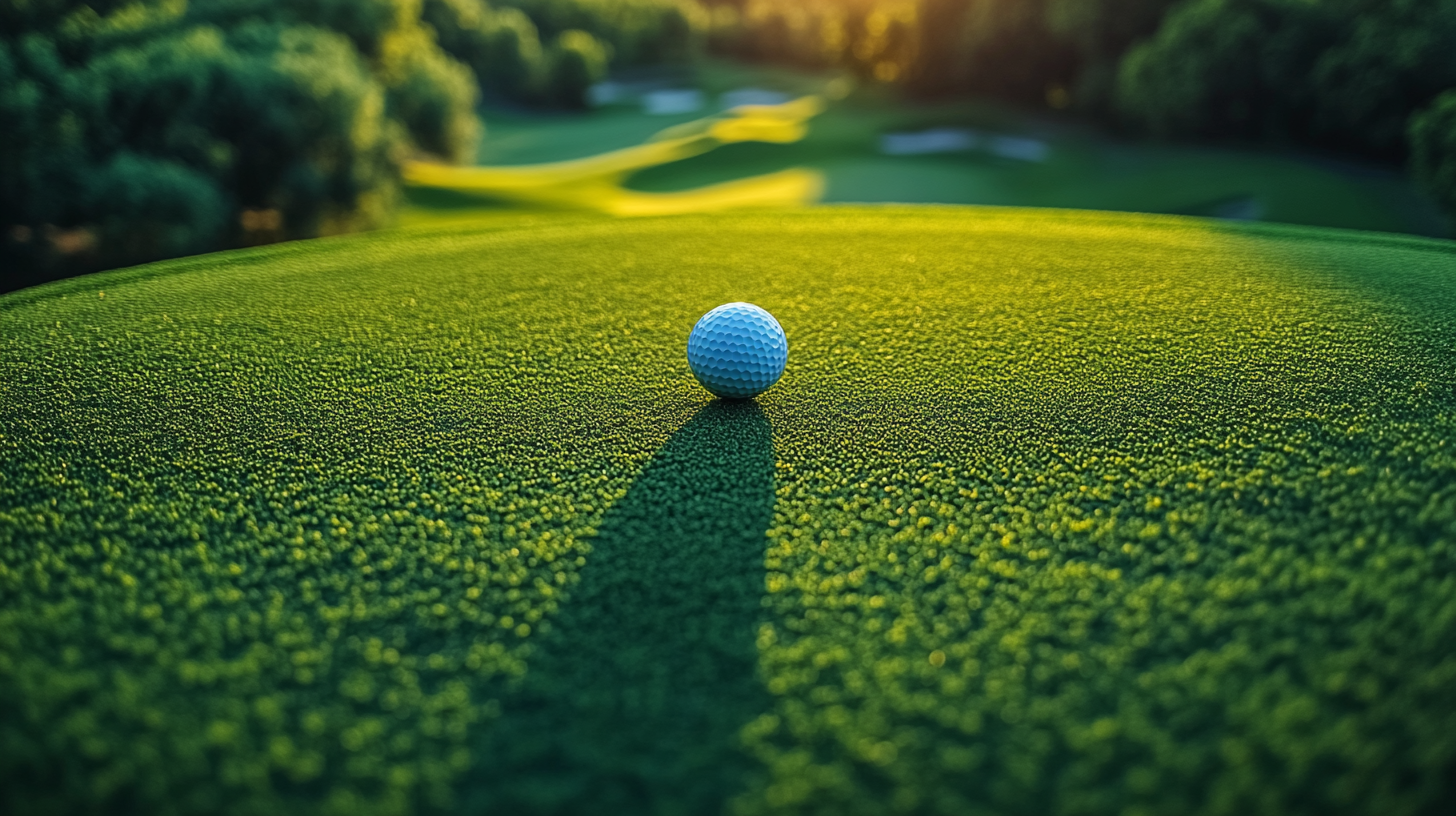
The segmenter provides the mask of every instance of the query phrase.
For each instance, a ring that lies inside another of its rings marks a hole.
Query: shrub
[[[589,33],[578,30],[570,30],[562,33],[551,46],[546,59],[545,98],[555,105],[580,108],[585,106],[585,94],[588,87],[605,76],[608,58],[607,51],[599,41]]]
[[[458,160],[472,156],[478,125],[473,109],[476,92],[468,70],[440,51],[405,0],[308,0],[291,4],[246,0],[198,0],[189,6],[160,3],[125,6],[55,2],[36,7],[5,4],[0,14],[9,26],[0,35],[0,253],[7,272],[0,285],[7,289],[77,272],[236,245],[368,228],[388,221],[398,196],[397,164],[410,149]]]
[[[178,162],[150,158],[122,150],[107,163],[94,171],[84,206],[92,213],[100,246],[120,262],[175,256],[204,251],[218,243],[228,229],[230,212],[221,188],[205,174]]]
[[[1047,0],[966,0],[967,9],[957,45],[955,68],[967,89],[1000,97],[1027,100],[1041,100],[1049,84],[1068,82],[1072,76],[1075,56],[1069,44],[1055,35],[1050,27],[1047,12]]]
[[[1195,0],[1171,12],[1155,37],[1132,50],[1122,63],[1119,88],[1121,108],[1132,120],[1161,135],[1283,139],[1396,161],[1403,157],[1405,128],[1411,114],[1456,82],[1456,5],[1450,0],[1330,0],[1314,3],[1297,0]]]
[[[1155,38],[1133,49],[1121,64],[1118,96],[1123,112],[1158,135],[1270,138],[1291,134],[1309,114],[1308,69],[1316,57],[1325,21],[1319,9],[1298,0],[1197,0],[1172,12]]]
[[[450,161],[467,161],[473,157],[481,127],[474,111],[478,95],[476,80],[471,70],[436,48],[424,30],[414,30],[409,37],[401,37],[391,44],[388,58],[389,70],[384,74],[390,115],[404,125],[421,150]]]
[[[696,50],[700,34],[707,27],[707,16],[696,0],[502,0],[502,6],[519,9],[529,16],[539,30],[543,40],[549,40],[571,30],[580,30],[590,34],[609,48],[613,63],[623,65],[645,65],[687,61]]]
[[[1412,118],[1409,130],[1409,140],[1413,175],[1444,207],[1456,224],[1456,88],[1439,96],[1432,104]]]
[[[491,9],[479,0],[425,0],[422,17],[435,31],[442,48],[472,69],[483,91],[522,101],[528,101],[538,96],[544,66],[542,49],[536,27],[524,13],[517,9]]]
[[[1109,106],[1116,85],[1117,67],[1123,56],[1131,47],[1155,34],[1168,11],[1178,4],[1179,0],[1050,0],[1047,10],[1050,29],[1075,47],[1079,57],[1073,97],[1080,107],[1102,110]]]
[[[1456,2],[1448,0],[1334,0],[1328,4],[1338,23],[1338,38],[1321,53],[1312,68],[1311,75],[1317,107],[1310,136],[1320,144],[1372,156],[1397,159],[1405,152],[1407,127],[1412,113],[1426,106],[1443,91],[1456,85]]]

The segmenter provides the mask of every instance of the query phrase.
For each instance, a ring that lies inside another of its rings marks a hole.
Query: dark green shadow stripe
[[[756,634],[762,613],[764,539],[772,518],[775,485],[771,427],[757,404],[716,401],[700,410],[655,456],[625,497],[606,513],[581,582],[535,651],[520,690],[505,700],[502,719],[492,725],[478,756],[464,803],[468,813],[710,816],[722,812],[726,800],[741,789],[748,759],[739,751],[738,730],[768,706],[757,672]]]

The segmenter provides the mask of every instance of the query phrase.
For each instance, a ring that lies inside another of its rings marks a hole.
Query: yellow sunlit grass
[[[640,216],[715,212],[723,210],[807,205],[822,197],[824,186],[823,175],[817,171],[800,168],[792,168],[780,172],[712,185],[681,192],[656,194],[619,190],[606,203],[606,211],[613,215]]]
[[[816,202],[822,195],[825,180],[817,171],[798,168],[675,193],[643,193],[623,188],[624,179],[637,171],[707,153],[726,144],[751,141],[788,144],[805,138],[808,120],[823,110],[823,101],[812,95],[779,105],[744,105],[714,116],[666,129],[640,145],[577,160],[512,167],[458,167],[414,161],[404,167],[405,182],[411,186],[447,190],[494,200],[554,208],[581,209],[627,216],[719,211],[726,209],[801,206]]]

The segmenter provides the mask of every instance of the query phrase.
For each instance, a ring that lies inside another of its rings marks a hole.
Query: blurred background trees
[[[1388,160],[1401,160],[1409,150],[1406,135],[1411,116],[1456,82],[1456,3],[1443,0],[1194,0],[1176,7],[1153,37],[1132,49],[1123,61],[1118,90],[1122,111],[1132,120],[1159,134],[1174,136],[1225,136],[1303,143]]]
[[[1456,0],[368,0],[0,0],[0,256],[10,288],[50,277],[201,251],[373,227],[390,222],[399,198],[399,166],[412,156],[469,163],[481,134],[477,100],[544,108],[582,108],[591,85],[623,67],[689,64],[703,53],[816,69],[836,69],[921,99],[972,95],[1073,111],[1132,134],[1312,149],[1405,166],[1455,212]]]
[[[1417,181],[1429,190],[1449,213],[1456,213],[1456,89],[1444,93],[1431,104],[1413,117],[1409,130],[1412,169]]]
[[[534,105],[583,107],[587,88],[613,65],[687,59],[693,49],[699,6],[671,1],[528,3],[526,9],[460,0],[0,0],[0,260],[7,289],[79,272],[231,247],[370,228],[389,223],[399,197],[399,166],[410,157],[471,162],[482,130],[475,103],[483,93]]]
[[[801,65],[839,65],[861,76],[898,84],[921,98],[973,93],[1023,104],[1075,109],[1123,130],[1165,138],[1216,140],[1321,150],[1392,163],[1412,162],[1412,170],[1446,202],[1453,201],[1452,176],[1436,171],[1452,120],[1445,104],[1422,114],[1443,92],[1456,88],[1456,0],[803,0],[793,3],[770,0],[704,0],[710,5],[708,41],[724,53]]]

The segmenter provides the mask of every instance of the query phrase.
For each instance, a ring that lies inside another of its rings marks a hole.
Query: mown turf
[[[1248,203],[1247,217],[1275,222],[1435,235],[1450,234],[1442,214],[1396,168],[1346,167],[1314,157],[1180,145],[1133,144],[1103,137],[1067,123],[979,102],[913,104],[867,88],[848,99],[834,102],[811,123],[807,138],[792,145],[738,143],[699,157],[646,169],[631,178],[629,188],[663,194],[798,167],[824,174],[826,202],[915,202],[1075,208],[1210,215],[1231,204]],[[615,105],[569,116],[489,109],[484,114],[490,138],[482,140],[478,164],[495,165],[563,161],[639,144],[663,128],[708,114],[722,92],[747,87],[775,88],[793,97],[825,93],[834,76],[711,61],[698,65],[695,81],[707,91],[708,109],[676,116],[649,116],[636,105]],[[1030,135],[1048,141],[1051,153],[1045,164],[998,158],[985,151],[917,156],[884,156],[880,151],[880,135],[938,127],[971,128],[986,134]],[[481,203],[443,197],[414,187],[403,218],[407,223],[448,220]]]
[[[205,257],[71,281],[0,298],[0,811],[11,813],[295,813],[972,814],[1437,814],[1451,806],[1456,748],[1456,260],[1451,243],[1105,214],[939,209],[826,211],[402,231]],[[753,407],[709,403],[684,362],[686,332],[701,312],[733,299],[756,302],[778,315],[792,348],[785,378]]]

